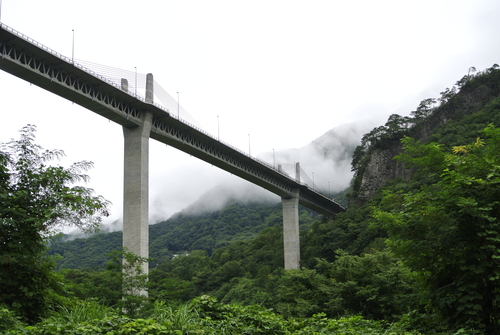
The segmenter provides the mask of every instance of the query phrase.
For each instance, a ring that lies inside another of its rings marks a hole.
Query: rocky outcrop
[[[487,105],[500,96],[500,70],[492,68],[470,80],[461,79],[463,85],[458,93],[445,99],[441,97],[441,105],[433,109],[432,113],[423,119],[414,122],[414,126],[408,129],[405,134],[425,143],[431,137],[438,128],[484,109]],[[402,152],[402,146],[400,139],[404,136],[400,134],[398,137],[386,137],[381,139],[367,149],[362,165],[357,167],[357,172],[354,178],[354,202],[365,202],[374,196],[377,191],[389,181],[396,178],[408,180],[414,172],[392,158]]]
[[[376,149],[371,152],[369,159],[366,163],[366,167],[362,176],[360,187],[358,193],[358,200],[363,201],[369,200],[377,191],[381,187],[389,181],[395,178],[400,178],[409,179],[411,176],[411,172],[400,163],[392,158],[402,152],[402,144],[395,141],[393,145],[386,149]]]

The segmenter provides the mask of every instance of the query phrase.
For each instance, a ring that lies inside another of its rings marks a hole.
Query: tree
[[[45,165],[51,160],[62,157],[64,153],[59,150],[44,150],[34,142],[36,128],[32,124],[22,128],[20,139],[5,143],[0,146],[0,273],[0,302],[9,306],[33,323],[43,314],[49,302],[48,294],[55,284],[51,279],[52,262],[45,256],[46,240],[57,226],[66,225],[73,225],[86,231],[95,230],[100,225],[102,216],[107,216],[109,203],[102,196],[94,196],[92,189],[73,185],[78,182],[87,181],[89,177],[83,173],[92,167],[92,163],[86,161],[72,164],[69,168]]]
[[[412,117],[416,120],[420,120],[425,118],[429,116],[434,110],[434,106],[436,102],[436,99],[431,98],[427,98],[427,99],[422,100],[416,110],[417,111],[413,111],[410,113]]]
[[[484,130],[486,140],[477,139],[473,144],[454,147],[452,153],[447,153],[435,144],[422,145],[408,138],[403,141],[406,152],[398,158],[417,167],[423,172],[436,176],[433,182],[422,186],[416,191],[404,194],[395,192],[386,194],[383,203],[386,209],[376,213],[376,217],[388,230],[390,237],[390,246],[399,255],[403,257],[410,268],[419,272],[422,286],[433,308],[451,328],[461,327],[465,325],[494,334],[500,323],[500,240],[500,164],[500,129],[490,126]]]
[[[406,132],[409,127],[411,123],[411,118],[409,117],[404,117],[397,114],[393,114],[389,116],[388,120],[385,125],[387,134],[390,137],[402,137],[402,135]]]

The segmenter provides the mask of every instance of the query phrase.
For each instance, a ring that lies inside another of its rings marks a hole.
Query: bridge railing
[[[20,32],[3,23],[0,22],[0,27],[5,30],[10,32],[33,45],[74,66],[98,79],[103,81],[110,85],[122,90],[121,86],[111,80],[80,64],[74,61],[74,59],[67,57]],[[206,135],[230,148],[271,169],[289,179],[295,181],[292,177],[282,171],[279,170],[274,166],[256,157],[254,157],[238,148],[235,147],[227,142],[221,141],[213,135],[201,128],[171,113],[169,109],[157,103],[153,103],[151,104],[167,113],[172,117]],[[126,91],[127,94],[145,103],[145,99],[139,95],[130,91]],[[300,183],[305,186],[311,191],[325,197],[329,198],[324,194],[310,187],[304,183]]]

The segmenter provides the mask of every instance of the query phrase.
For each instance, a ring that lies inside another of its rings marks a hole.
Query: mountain
[[[153,266],[172,255],[192,250],[204,250],[210,254],[213,250],[237,241],[247,241],[256,237],[258,233],[267,227],[282,224],[282,211],[279,197],[257,186],[242,180],[231,184],[221,184],[204,194],[196,201],[180,212],[167,219],[150,226],[150,257],[154,259]],[[359,137],[373,125],[369,123],[351,123],[334,128],[302,148],[283,151],[278,157],[278,161],[300,161],[303,169],[311,171],[318,182],[323,178],[323,183],[316,183],[316,188],[332,195],[347,188],[352,175],[350,164],[352,153],[359,142]],[[58,268],[102,268],[109,258],[107,254],[121,247],[122,232],[118,231],[108,233],[106,227],[99,233],[90,237],[80,234],[62,236],[51,242],[51,254],[59,253],[62,257]],[[299,215],[301,229],[307,229],[317,217],[316,213],[301,207]],[[314,181],[304,180],[312,185]],[[346,199],[340,198],[336,200],[341,202]]]
[[[194,250],[202,250],[210,254],[216,249],[238,241],[249,241],[256,237],[264,228],[282,224],[282,217],[281,204],[276,202],[250,201],[245,203],[234,200],[227,203],[221,210],[207,211],[193,211],[195,207],[183,211],[162,222],[150,226],[150,256],[153,267],[174,255]],[[109,259],[108,254],[122,247],[122,231],[107,233],[99,233],[89,237],[67,240],[63,236],[52,241],[50,247],[50,254],[58,254],[62,256],[58,268],[82,269],[87,268],[103,268]],[[301,229],[307,229],[317,216],[317,214],[301,207],[299,212],[301,225]]]

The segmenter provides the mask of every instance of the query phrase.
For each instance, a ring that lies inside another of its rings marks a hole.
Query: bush
[[[15,314],[15,312],[3,306],[0,306],[0,333],[4,333],[8,330],[16,330],[21,329],[24,325],[24,323],[22,322],[20,317]]]

